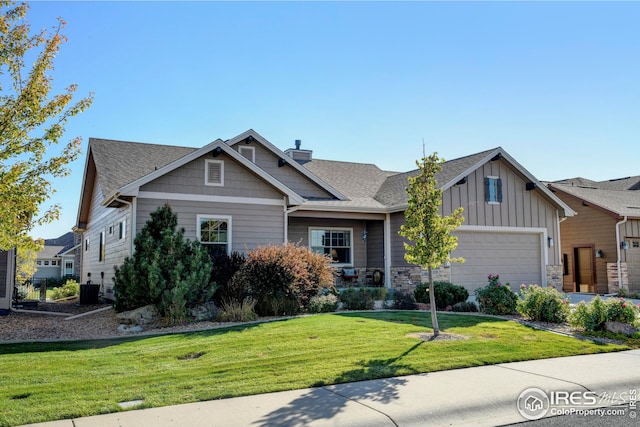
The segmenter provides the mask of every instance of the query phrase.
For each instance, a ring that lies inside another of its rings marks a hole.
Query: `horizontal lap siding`
[[[290,242],[299,243],[305,247],[309,247],[309,228],[331,228],[335,227],[340,228],[352,228],[353,232],[352,241],[353,241],[354,259],[353,265],[357,268],[366,267],[365,256],[365,247],[362,241],[362,232],[364,229],[365,221],[359,220],[349,220],[331,219],[313,218],[289,217],[289,223],[288,238]]]
[[[578,215],[568,218],[561,223],[561,252],[567,255],[568,264],[566,269],[568,274],[563,276],[563,289],[567,292],[574,292],[574,247],[584,245],[595,245],[595,250],[601,249],[604,256],[599,258],[595,258],[596,280],[596,291],[603,293],[608,293],[608,284],[606,263],[611,262],[617,262],[617,249],[615,223],[616,219],[599,209],[589,206],[584,206],[582,202],[572,197],[563,197],[563,199]]]
[[[100,185],[96,182],[90,209],[87,229],[83,232],[81,246],[82,256],[81,282],[85,283],[89,280],[95,284],[104,284],[105,297],[113,298],[112,290],[114,273],[114,266],[122,265],[124,258],[130,254],[130,235],[123,239],[119,239],[119,223],[125,219],[127,228],[131,226],[130,208],[126,206],[119,208],[109,208],[102,206],[102,191]],[[100,241],[100,234],[105,231],[105,260],[99,261]],[[89,238],[89,249],[85,249],[85,240]],[[112,233],[108,234],[111,226]],[[100,276],[104,272],[104,279]]]
[[[196,240],[197,236],[197,215],[220,215],[232,217],[232,250],[240,252],[260,246],[273,243],[280,244],[284,242],[284,206],[259,205],[230,203],[221,203],[190,201],[182,201],[168,200],[171,207],[178,217],[178,227],[185,228],[185,237],[191,240]],[[137,232],[139,232],[150,217],[150,213],[165,204],[167,200],[149,199],[139,199],[137,206]]]

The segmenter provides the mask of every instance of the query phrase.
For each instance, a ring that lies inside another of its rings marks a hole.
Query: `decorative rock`
[[[604,322],[604,330],[608,332],[616,333],[620,333],[630,337],[630,336],[639,331],[632,326],[626,323],[620,322]]]
[[[119,325],[117,329],[119,332],[128,333],[133,333],[142,332],[143,328],[142,327],[138,325],[134,326],[130,326],[122,324],[120,325]]]
[[[197,321],[203,321],[210,320],[217,316],[218,309],[214,302],[207,302],[195,307],[188,310],[188,314],[192,317]]]
[[[116,318],[122,322],[122,323],[136,325],[145,325],[151,323],[158,318],[159,314],[155,306],[153,305],[147,305],[133,310],[116,314]]]

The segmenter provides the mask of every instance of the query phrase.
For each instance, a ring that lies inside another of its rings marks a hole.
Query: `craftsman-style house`
[[[298,140],[295,147],[282,151],[252,129],[226,141],[219,139],[201,148],[167,146],[90,138],[88,147],[78,215],[75,231],[82,234],[81,280],[102,284],[105,297],[113,297],[112,280],[115,266],[133,252],[133,238],[156,208],[168,202],[177,216],[187,238],[200,240],[212,252],[244,251],[270,243],[299,242],[311,249],[331,256],[337,269],[350,272],[345,279],[361,284],[379,283],[388,287],[408,287],[422,280],[421,268],[405,263],[403,239],[398,234],[407,204],[407,178],[417,172],[390,172],[371,164],[314,159],[312,150],[302,149]],[[485,285],[489,274],[499,274],[503,283],[508,282],[515,288],[524,282],[562,287],[562,260],[559,245],[559,220],[573,215],[574,211],[543,185],[504,150],[499,147],[446,162],[437,178],[443,192],[442,213],[447,214],[461,205],[464,209],[465,222],[457,232],[459,246],[453,255],[465,258],[465,263],[441,267],[437,273],[439,279],[461,284],[472,290]]]

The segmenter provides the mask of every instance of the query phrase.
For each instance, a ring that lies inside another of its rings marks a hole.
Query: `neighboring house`
[[[133,239],[156,208],[166,203],[170,204],[187,238],[200,240],[212,253],[242,252],[270,243],[299,242],[315,251],[331,256],[338,270],[352,268],[358,277],[349,280],[368,285],[381,272],[386,287],[408,288],[423,279],[422,270],[404,260],[404,239],[398,235],[408,201],[405,189],[414,171],[403,173],[384,171],[371,164],[312,159],[312,150],[302,150],[298,140],[295,148],[282,151],[254,131],[250,130],[227,141],[217,140],[199,149],[108,140],[91,138],[88,148],[77,221],[75,231],[82,234],[82,257],[81,280],[103,285],[105,297],[113,297],[114,268],[133,252]],[[496,148],[445,163],[437,179],[443,191],[442,214],[448,214],[460,205],[464,208],[465,223],[457,232],[459,246],[453,255],[465,257],[466,263],[440,267],[436,277],[464,285],[471,290],[486,285],[488,274],[500,274],[503,283],[510,282],[514,288],[525,282],[561,286],[562,272],[560,250],[552,244],[559,239],[559,220],[575,213],[502,149]]]
[[[602,294],[618,292],[620,282],[623,287],[634,292],[640,291],[640,176],[598,182],[580,178],[576,178],[547,183],[548,187],[578,214],[561,222],[561,249],[565,260],[564,279],[563,283],[565,292],[583,291]]]
[[[9,251],[0,251],[0,309],[5,310],[10,309],[11,305],[15,276],[15,253],[14,249]]]
[[[73,232],[69,232],[57,238],[45,240],[43,249],[36,254],[36,271],[33,276],[34,279],[40,279],[49,278],[60,279],[66,277],[78,277],[80,272],[80,236],[76,236]]]

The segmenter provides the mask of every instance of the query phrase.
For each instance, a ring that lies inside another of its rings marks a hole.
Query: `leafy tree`
[[[37,270],[36,259],[37,261],[37,252],[36,248],[40,248],[43,244],[43,240],[39,240],[32,243],[18,247],[16,259],[16,282],[21,285],[25,283],[25,281],[33,277],[33,276]]]
[[[117,311],[131,310],[149,304],[155,304],[161,314],[176,322],[186,318],[187,307],[211,300],[216,288],[215,283],[209,283],[212,266],[208,253],[197,241],[192,242],[184,239],[184,229],[177,230],[177,217],[167,204],[151,213],[150,218],[134,240],[135,250],[133,256],[125,258],[123,265],[115,268],[114,286],[116,294],[115,307]]]
[[[415,264],[428,269],[429,281],[429,295],[432,323],[435,337],[439,335],[439,329],[436,312],[436,305],[432,270],[447,262],[464,262],[461,258],[451,258],[451,253],[457,246],[457,238],[450,233],[460,226],[464,220],[462,214],[463,208],[456,209],[451,215],[442,216],[439,211],[442,200],[442,190],[438,188],[435,176],[442,169],[441,165],[444,161],[435,153],[428,157],[423,157],[421,162],[416,161],[420,173],[414,177],[409,177],[409,186],[407,190],[409,197],[408,206],[405,212],[405,224],[401,226],[399,234],[409,240],[412,244],[405,242],[405,260],[411,264]]]
[[[26,16],[29,6],[24,3],[19,5],[6,1],[0,1],[0,198],[0,249],[6,250],[18,246],[27,246],[37,249],[29,235],[34,226],[50,222],[58,218],[60,206],[54,205],[39,216],[40,205],[48,199],[54,191],[50,179],[65,176],[69,173],[66,165],[78,157],[81,139],[74,138],[56,154],[48,150],[59,143],[69,119],[88,108],[93,100],[91,95],[71,105],[76,85],[70,85],[61,94],[50,95],[53,79],[50,74],[53,69],[55,56],[66,39],[61,33],[65,23],[61,20],[49,33],[45,30],[32,34]],[[25,62],[33,57],[33,61],[29,68]]]

